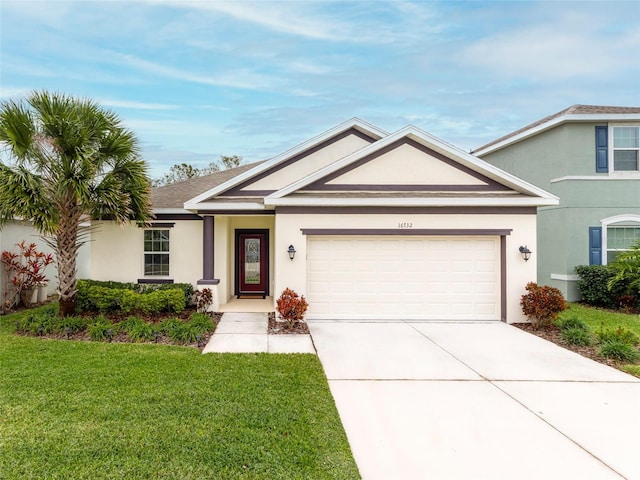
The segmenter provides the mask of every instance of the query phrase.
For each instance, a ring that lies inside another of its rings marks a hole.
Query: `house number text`
[[[409,222],[399,222],[398,224],[398,228],[403,229],[408,229],[413,228],[413,223]]]

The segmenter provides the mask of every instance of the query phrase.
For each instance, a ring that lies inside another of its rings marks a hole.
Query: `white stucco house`
[[[213,289],[216,308],[237,296],[248,298],[277,297],[286,286],[306,296],[309,302],[308,319],[388,319],[497,321],[524,322],[519,303],[527,282],[536,280],[536,208],[559,203],[555,196],[473,156],[411,125],[391,134],[358,119],[351,119],[269,160],[154,189],[152,196],[155,219],[150,225],[119,226],[101,221],[92,238],[90,278],[102,280],[153,282],[188,282]],[[519,250],[526,245],[534,254],[527,262]]]

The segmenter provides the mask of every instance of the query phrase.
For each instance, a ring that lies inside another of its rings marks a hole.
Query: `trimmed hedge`
[[[607,308],[620,308],[620,303],[619,299],[623,298],[627,292],[629,285],[625,282],[619,282],[609,291],[608,284],[614,274],[608,266],[600,265],[582,265],[576,267],[575,271],[579,278],[577,282],[577,287],[583,302],[589,305]]]
[[[157,313],[163,311],[179,313],[188,305],[192,304],[194,289],[192,285],[187,283],[167,284],[140,284],[108,281],[78,280],[77,285],[76,306],[79,311],[98,311],[105,312],[119,310],[126,313],[136,310],[148,313]],[[181,301],[175,292],[179,292],[182,297]]]

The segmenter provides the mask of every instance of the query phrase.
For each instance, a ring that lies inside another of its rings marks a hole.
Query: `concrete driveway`
[[[503,323],[378,323],[310,321],[309,327],[357,463],[364,479],[581,479],[640,479],[640,380],[585,358]]]

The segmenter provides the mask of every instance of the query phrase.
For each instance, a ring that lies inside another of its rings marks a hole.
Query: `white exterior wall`
[[[36,243],[39,251],[54,254],[52,249],[44,242],[38,231],[34,229],[31,223],[26,221],[14,221],[4,227],[0,232],[0,251],[9,250],[17,253],[18,251],[16,244],[24,240],[28,243]],[[89,241],[79,248],[76,266],[77,270],[77,278],[88,278],[89,272],[91,249],[91,242]],[[57,268],[54,255],[54,263],[48,266],[45,270],[45,274],[49,282],[48,287],[48,295],[56,293],[58,285]],[[3,291],[6,277],[4,269],[0,268],[0,296]]]
[[[525,285],[531,281],[536,281],[536,215],[498,215],[476,214],[450,215],[366,214],[280,214],[275,216],[277,234],[273,246],[276,272],[274,298],[287,287],[293,289],[300,294],[307,294],[307,271],[306,267],[307,237],[300,232],[302,228],[351,229],[398,229],[399,223],[411,223],[413,229],[512,229],[511,235],[506,236],[506,289],[507,321],[511,323],[527,321],[520,308],[520,298],[525,292]],[[518,249],[522,245],[527,245],[534,254],[529,262],[524,261]],[[288,244],[293,244],[297,254],[292,262],[287,255]]]
[[[143,274],[144,268],[144,229],[134,224],[120,226],[114,222],[98,222],[93,237],[91,253],[91,268],[90,278],[96,280],[107,280],[125,282],[135,282],[139,279],[145,278]],[[173,227],[169,228],[170,254],[169,278],[173,279],[175,283],[190,283],[195,284],[202,276],[202,262],[203,222],[195,220],[175,221]],[[161,279],[165,277],[145,277]]]

